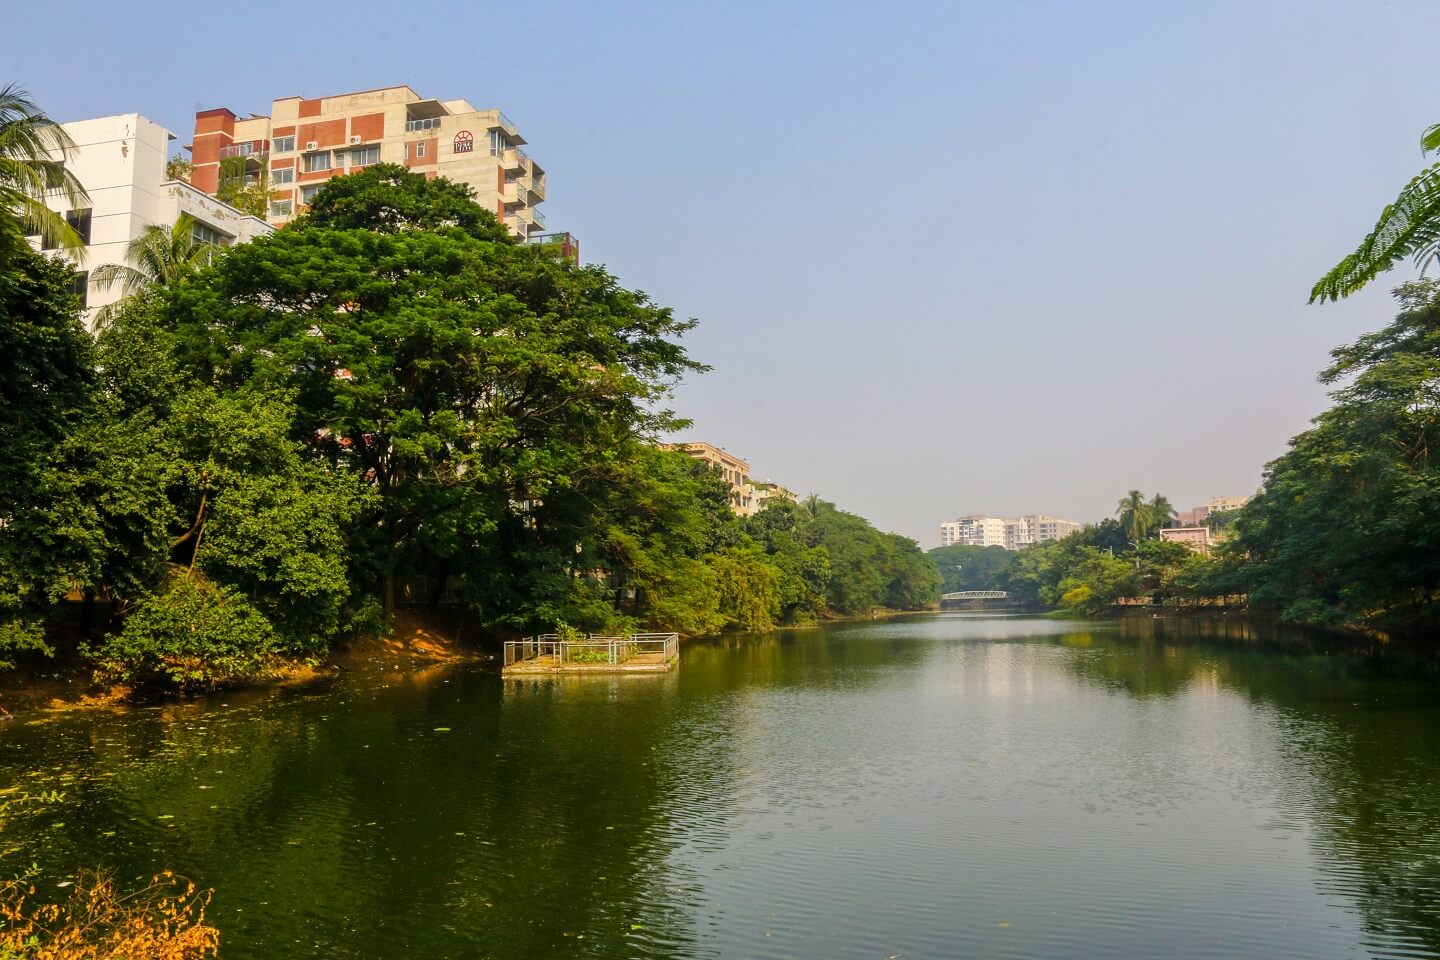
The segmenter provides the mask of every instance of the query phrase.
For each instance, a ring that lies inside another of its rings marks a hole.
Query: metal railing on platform
[[[571,664],[621,664],[645,655],[657,655],[660,662],[667,663],[678,657],[679,636],[675,633],[654,633],[623,636],[589,636],[576,640],[561,640],[556,634],[544,634],[515,641],[507,641],[504,645],[503,666],[550,657],[554,659],[556,666]]]

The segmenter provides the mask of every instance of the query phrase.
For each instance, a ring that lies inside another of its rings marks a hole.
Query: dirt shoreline
[[[280,688],[307,684],[343,673],[418,671],[445,665],[496,659],[482,643],[467,642],[468,628],[461,619],[444,612],[405,610],[396,613],[394,629],[388,635],[358,639],[334,650],[320,661],[278,660],[268,671],[232,689]],[[78,653],[78,642],[66,643],[59,657],[0,673],[0,721],[33,712],[129,708],[145,701],[126,685],[103,686],[95,680],[93,666]]]
[[[450,664],[496,661],[499,638],[466,623],[463,617],[451,611],[405,608],[396,613],[394,629],[388,635],[358,639],[334,650],[320,661],[278,660],[268,672],[231,687],[236,690],[259,690],[299,686],[347,673],[394,672],[419,672]],[[24,714],[59,711],[125,709],[148,701],[126,685],[103,686],[95,681],[93,666],[78,653],[78,635],[63,645],[57,659],[41,661],[0,673],[0,722]],[[879,620],[937,612],[933,610],[886,610],[855,616],[825,616],[812,624],[780,627],[787,630],[837,623]]]

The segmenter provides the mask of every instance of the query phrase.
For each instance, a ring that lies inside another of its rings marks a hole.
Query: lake
[[[41,892],[54,891],[80,867],[104,863],[127,881],[169,866],[216,892],[210,912],[225,958],[1065,958],[1440,957],[1440,675],[1397,655],[1280,638],[1241,622],[1137,620],[1104,623],[947,613],[685,644],[679,669],[669,675],[502,679],[492,664],[344,676],[312,685],[117,712],[31,714],[0,726],[0,788],[62,789],[64,800],[12,821],[0,838],[6,874],[38,862]]]

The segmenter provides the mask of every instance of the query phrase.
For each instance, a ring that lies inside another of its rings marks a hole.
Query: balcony
[[[504,222],[512,231],[522,238],[528,238],[531,228],[531,224],[529,220],[523,217],[516,215],[512,215],[505,218]]]
[[[505,130],[511,137],[518,137],[518,130],[515,125],[503,112],[496,110],[495,112],[498,126]]]
[[[524,172],[530,169],[531,161],[528,155],[522,150],[513,147],[504,149],[500,154],[501,165],[507,172]]]
[[[545,178],[544,174],[535,175],[533,173],[529,180],[528,185],[530,196],[530,202],[535,203],[542,202],[545,198]]]
[[[506,181],[503,197],[504,201],[507,205],[515,205],[526,206],[532,202],[529,189],[517,180]]]
[[[266,140],[256,140],[236,143],[222,147],[219,153],[219,159],[223,160],[244,157],[254,157],[258,159],[269,154],[270,150],[270,142]]]
[[[406,133],[418,132],[432,130],[438,130],[441,124],[443,117],[431,117],[419,119],[410,119],[406,121],[404,129]]]
[[[578,239],[572,234],[568,232],[556,232],[554,233],[534,233],[527,236],[524,241],[530,245],[543,246],[561,258],[578,265],[579,259],[579,248]]]

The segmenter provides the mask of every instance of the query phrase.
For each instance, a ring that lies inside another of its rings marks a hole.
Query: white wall
[[[173,134],[150,119],[134,113],[67,123],[63,126],[78,148],[65,161],[89,194],[92,214],[91,239],[78,268],[89,272],[102,265],[124,263],[126,245],[148,226],[172,227],[182,212],[240,243],[273,230],[264,221],[248,216],[186,184],[165,179],[165,167]],[[120,298],[119,286],[103,292],[90,284],[85,319],[92,324],[96,310]],[[55,198],[49,205],[59,213],[69,212],[62,198]]]

